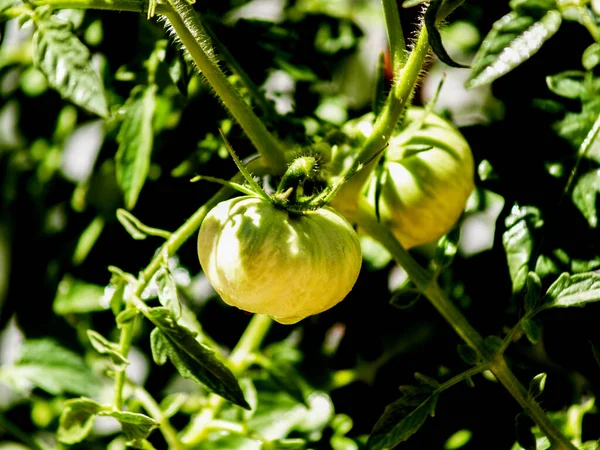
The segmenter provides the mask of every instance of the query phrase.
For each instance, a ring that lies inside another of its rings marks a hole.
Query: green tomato
[[[425,244],[436,240],[451,230],[458,220],[465,208],[467,200],[474,189],[474,161],[469,145],[462,135],[452,124],[433,113],[428,113],[423,121],[424,108],[413,107],[408,109],[404,128],[393,135],[385,152],[385,159],[380,178],[374,173],[367,184],[365,194],[374,207],[377,182],[380,182],[379,209],[381,221],[388,226],[405,249]],[[361,135],[363,139],[369,136],[373,128],[374,114],[369,114],[346,124],[345,131]],[[421,121],[424,123],[418,128],[414,127]]]
[[[301,214],[294,214],[275,206],[265,199],[248,196],[242,196],[220,203],[208,213],[201,226],[198,238],[198,252],[200,263],[210,283],[226,303],[246,311],[268,315],[280,323],[291,324],[331,308],[345,298],[357,280],[362,260],[360,244],[357,235],[348,221],[333,209],[326,207]]]

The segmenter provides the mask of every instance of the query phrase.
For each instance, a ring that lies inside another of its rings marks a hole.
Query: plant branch
[[[229,357],[229,365],[232,371],[236,375],[241,374],[254,361],[251,356],[261,345],[269,330],[273,322],[270,316],[255,314]],[[208,403],[198,415],[193,418],[182,440],[185,444],[191,446],[196,445],[202,441],[210,430],[210,425],[220,410],[226,400],[215,394],[210,394]]]
[[[282,147],[274,135],[269,132],[265,126],[226,78],[213,55],[209,37],[205,31],[197,14],[192,5],[185,0],[169,0],[172,7],[165,15],[202,74],[206,79],[229,111],[240,125],[260,154],[264,157],[266,164],[278,173],[283,173],[286,166]]]
[[[507,365],[502,354],[494,352],[487,348],[482,337],[470,324],[460,311],[443,292],[430,273],[420,266],[395,238],[389,229],[378,222],[372,207],[361,196],[355,218],[360,227],[386,247],[398,264],[402,266],[416,286],[452,327],[459,336],[480,355],[484,364],[488,364],[490,370],[531,417],[541,430],[554,444],[556,449],[567,450],[576,450],[575,446],[559,431],[549,419],[536,401],[528,396],[525,388],[514,375]]]
[[[130,299],[139,299],[152,278],[159,269],[164,260],[165,254],[172,255],[198,230],[205,217],[212,208],[232,195],[233,191],[227,187],[223,187],[191,216],[180,228],[171,234],[169,239],[164,243],[146,268],[140,274],[133,287]],[[138,315],[135,320],[124,324],[121,330],[119,349],[120,353],[126,358],[129,352],[136,319],[140,320]],[[116,374],[114,400],[114,408],[121,410],[123,403],[123,390],[127,374],[123,371]],[[266,168],[262,159],[255,159],[247,163],[248,169],[257,174],[264,173]],[[134,301],[127,301],[127,309],[136,308]],[[239,172],[231,181],[236,182],[240,180],[241,176]]]
[[[156,420],[160,425],[159,429],[160,429],[171,450],[185,450],[188,448],[178,439],[177,432],[170,423],[168,419],[164,414],[160,407],[154,399],[142,386],[132,385],[134,390],[134,394],[144,408],[154,420]]]

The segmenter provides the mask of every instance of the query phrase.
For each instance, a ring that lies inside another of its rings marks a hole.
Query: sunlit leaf
[[[118,420],[122,427],[123,432],[129,441],[141,440],[147,438],[152,431],[160,425],[152,418],[142,414],[123,411],[102,411],[97,415],[104,416],[108,416]]]
[[[106,306],[102,301],[104,294],[104,287],[73,278],[69,276],[65,276],[59,284],[53,304],[53,310],[57,315],[61,315],[83,313],[106,310]]]
[[[125,105],[125,115],[117,139],[119,146],[115,157],[117,181],[124,195],[126,208],[131,210],[137,202],[140,193],[148,175],[154,138],[153,120],[156,103],[156,85],[151,85],[141,89],[134,89]]]
[[[512,11],[494,23],[493,27],[484,40],[472,64],[472,71],[466,83],[467,87],[472,88],[490,83],[504,75],[534,55],[542,46],[545,42],[557,32],[562,21],[560,12],[552,9],[547,11],[542,16],[532,16],[530,11],[521,9],[517,11]]]
[[[599,193],[600,193],[600,170],[594,170],[581,176],[578,180],[573,190],[572,197],[574,203],[588,221],[590,227],[595,228],[598,226],[598,217],[596,205],[596,201]]]
[[[172,274],[168,267],[165,263],[157,274],[156,281],[158,288],[158,297],[160,302],[164,307],[169,309],[174,313],[177,318],[181,317],[182,310],[178,295],[177,287]]]
[[[88,330],[87,333],[91,343],[95,350],[101,354],[108,355],[110,358],[116,370],[125,370],[129,362],[121,353],[118,345],[109,341],[98,333],[92,330]]]
[[[235,404],[245,409],[249,408],[237,380],[233,374],[215,355],[213,350],[196,340],[193,333],[185,327],[179,324],[171,311],[166,308],[153,308],[148,311],[152,321],[158,328],[166,343],[165,350],[169,358],[182,376],[191,379],[204,385],[209,389]]]
[[[547,373],[540,373],[534,377],[531,381],[529,385],[528,393],[531,397],[536,398],[544,391],[545,386],[547,377]]]
[[[102,117],[107,117],[109,112],[102,82],[91,66],[90,53],[86,46],[71,32],[71,26],[54,16],[36,18],[37,29],[33,37],[34,51],[33,59],[36,65],[46,76],[49,84],[65,98],[82,107]]]
[[[530,207],[523,207],[515,206],[505,221],[507,229],[503,234],[502,239],[506,253],[508,266],[512,282],[514,293],[520,292],[525,285],[529,268],[530,260],[534,243],[532,234],[532,230],[541,226],[543,222],[541,220],[540,213],[537,209]]]
[[[589,303],[595,302],[600,300],[600,274],[593,273],[586,273],[571,275],[564,273],[549,287],[543,299],[543,303],[540,307],[540,309],[575,307],[582,307]]]
[[[567,71],[555,75],[546,77],[546,82],[550,90],[557,95],[570,99],[583,98],[588,94],[588,88],[586,85],[586,73],[579,71]]]
[[[582,64],[586,70],[591,70],[595,67],[600,63],[600,44],[594,43],[587,47],[582,56]]]
[[[95,417],[103,408],[100,404],[90,399],[84,398],[79,398],[66,401],[65,406],[60,417],[57,435],[59,441],[66,444],[74,444],[85,439],[92,429]]]

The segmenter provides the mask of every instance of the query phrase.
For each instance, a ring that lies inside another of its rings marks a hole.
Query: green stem
[[[185,0],[169,0],[173,8],[164,14],[167,18],[199,69],[227,108],[248,136],[255,147],[264,158],[268,166],[278,173],[284,173],[286,165],[282,146],[274,136],[269,131],[235,89],[229,82],[219,67],[209,48],[209,39],[193,6]]]
[[[15,424],[7,418],[4,414],[0,413],[0,430],[2,430],[18,439],[33,450],[48,450],[36,441],[30,434],[23,431]]]
[[[377,222],[374,211],[365,199],[361,198],[355,216],[356,221],[362,229],[384,245],[393,256],[397,263],[402,266],[419,290],[428,298],[430,302],[448,322],[459,336],[481,356],[483,363],[489,365],[490,370],[531,417],[545,435],[555,444],[554,448],[564,450],[576,450],[575,446],[555,427],[535,400],[527,396],[527,391],[507,366],[502,354],[492,352],[485,346],[483,338],[470,324],[459,310],[443,292],[430,273],[421,267],[402,246],[395,238],[389,229]]]
[[[480,364],[461,373],[440,385],[441,386],[435,390],[441,392],[448,389],[453,386],[467,379],[484,371],[485,370],[489,369],[489,365],[484,363],[485,364]]]
[[[49,5],[56,9],[86,9],[109,10],[130,12],[147,13],[148,1],[130,0],[32,0],[31,4],[35,6]],[[167,5],[157,4],[156,14],[164,14],[171,9]]]
[[[406,60],[406,46],[396,0],[382,0],[383,11],[385,20],[392,65],[393,74],[398,74]]]
[[[165,251],[168,255],[174,254],[199,228],[204,218],[214,206],[230,197],[233,191],[229,187],[224,187],[195,212],[180,228],[170,235],[169,239],[163,244],[162,250],[158,251],[147,267],[141,272],[134,286],[131,299],[141,298],[146,287],[154,275],[163,264]],[[135,320],[126,324],[121,329],[119,349],[121,354],[127,358],[131,343],[135,321],[140,319],[138,315]],[[114,408],[121,410],[123,403],[123,389],[127,375],[123,371],[116,374],[114,400]],[[265,168],[261,159],[254,159],[247,164],[248,168],[257,174],[265,173]],[[126,308],[135,308],[135,302],[129,301]],[[239,173],[231,181],[239,181],[241,177]]]
[[[272,324],[272,319],[268,316],[255,314],[231,354],[229,360],[229,366],[235,375],[242,373],[253,361],[251,355],[260,347]],[[193,418],[191,423],[182,440],[186,445],[191,446],[196,445],[202,441],[210,430],[210,425],[220,410],[226,400],[221,397],[212,393],[209,397],[208,403],[198,415]]]
[[[177,435],[177,431],[175,430],[166,416],[165,417],[160,407],[154,399],[145,389],[140,386],[134,386],[134,394],[144,408],[150,415],[150,416],[160,424],[160,429],[171,450],[186,450],[187,448],[179,439]]]

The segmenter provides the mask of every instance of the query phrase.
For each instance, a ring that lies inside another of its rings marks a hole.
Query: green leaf
[[[140,223],[132,214],[127,211],[123,209],[119,208],[116,213],[117,219],[129,234],[134,240],[143,240],[147,238],[147,234],[140,230],[137,224]]]
[[[141,89],[134,89],[125,105],[125,114],[117,138],[119,145],[115,158],[117,181],[124,195],[126,208],[130,210],[134,208],[146,179],[149,171],[154,137],[153,120],[156,103],[156,85],[151,85]]]
[[[152,418],[143,414],[120,411],[102,411],[97,415],[112,417],[120,422],[124,434],[129,441],[134,441],[146,439],[152,431],[160,425]]]
[[[507,261],[512,282],[513,288],[513,293],[518,293],[525,286],[531,257],[534,243],[531,231],[533,229],[541,227],[543,223],[541,219],[539,210],[532,207],[520,207],[515,205],[512,210],[510,215],[506,218],[505,223],[507,229],[503,234],[502,238],[507,257]]]
[[[110,356],[113,365],[117,371],[124,371],[129,364],[129,362],[121,353],[118,345],[109,341],[97,332],[92,330],[87,330],[87,334],[94,349],[101,354]]]
[[[257,363],[266,370],[272,379],[279,388],[290,395],[294,399],[299,402],[308,406],[308,404],[302,388],[301,381],[299,376],[292,366],[282,361],[274,362],[267,358],[257,358]]]
[[[158,289],[158,297],[160,302],[164,307],[169,309],[174,313],[177,318],[181,318],[182,311],[181,304],[179,300],[177,287],[172,274],[169,269],[167,264],[163,264],[162,268],[158,273],[156,277],[156,281]]]
[[[73,254],[72,261],[74,265],[80,265],[86,258],[96,243],[104,228],[104,219],[100,216],[93,219],[80,236],[75,250]]]
[[[428,0],[406,0],[402,3],[402,7],[405,8],[409,8],[417,6],[426,2]]]
[[[600,274],[593,273],[586,273],[571,275],[564,273],[549,287],[543,299],[543,303],[539,310],[560,307],[560,308],[573,307],[582,307],[589,303],[595,302],[600,300]]]
[[[554,93],[559,96],[572,99],[585,98],[588,94],[588,89],[586,85],[586,73],[581,71],[566,71],[555,75],[546,77],[546,82],[549,89]]]
[[[594,43],[587,47],[583,53],[582,58],[582,64],[586,70],[591,70],[595,67],[600,63],[600,44]]]
[[[437,17],[440,7],[442,6],[443,0],[431,0],[425,13],[424,22],[427,29],[429,40],[429,44],[436,55],[439,59],[450,67],[461,68],[467,68],[469,67],[456,62],[452,59],[445,49],[443,45],[440,32],[437,27]]]
[[[572,197],[574,203],[588,221],[590,227],[595,228],[598,226],[598,216],[596,206],[596,201],[597,197],[600,192],[600,170],[597,169],[585,174],[579,178],[573,190]]]
[[[553,36],[558,30],[562,21],[560,12],[553,10],[548,10],[539,18],[539,14],[531,15],[533,11],[529,11],[524,8],[517,8],[494,23],[493,27],[484,40],[472,64],[472,70],[466,83],[467,87],[472,88],[490,83],[509,72],[535,54],[549,38]]]
[[[448,233],[441,238],[437,245],[435,255],[434,253],[433,261],[437,269],[440,270],[444,269],[450,266],[457,252],[460,235],[460,227],[455,227]]]
[[[193,380],[204,385],[209,389],[229,401],[248,410],[249,406],[244,398],[243,393],[234,375],[215,355],[213,350],[196,340],[193,333],[185,327],[178,324],[176,318],[168,308],[153,308],[148,311],[150,320],[157,326],[164,338],[167,355],[182,376]]]
[[[375,425],[370,435],[366,445],[367,450],[376,450],[392,448],[401,443],[409,439],[424,423],[428,416],[433,416],[439,394],[435,392],[418,406],[418,407],[407,414],[407,408],[405,403],[402,398],[387,406],[383,414]]]
[[[484,344],[490,352],[495,353],[499,351],[502,348],[503,344],[503,340],[497,336],[493,335],[489,335],[491,336],[487,336],[484,340]]]
[[[415,379],[424,385],[427,386],[431,387],[432,389],[436,389],[440,386],[439,382],[435,379],[433,378],[418,372],[415,372],[414,375]]]
[[[303,439],[295,438],[293,439],[279,439],[272,441],[268,442],[264,442],[261,446],[261,450],[302,450],[306,448],[306,441]]]
[[[126,309],[119,313],[116,317],[116,321],[118,326],[121,327],[135,319],[139,312],[135,309]]]
[[[537,398],[543,391],[545,387],[547,377],[547,373],[540,373],[534,377],[531,381],[529,385],[528,391],[528,395],[533,398]]]
[[[150,335],[151,351],[153,359],[156,364],[160,366],[164,365],[167,361],[168,357],[168,342],[164,336],[161,332],[159,328],[155,328]]]
[[[533,272],[529,272],[527,275],[526,284],[526,291],[525,295],[524,302],[525,311],[528,312],[532,310],[537,306],[539,301],[541,297],[542,284],[540,278],[537,273]]]
[[[534,320],[526,319],[521,319],[521,327],[526,336],[531,343],[535,344],[539,341],[540,337],[540,330],[538,324]]]
[[[91,399],[83,398],[67,400],[59,420],[59,427],[57,433],[57,437],[60,442],[67,444],[74,444],[80,442],[85,439],[92,429],[95,417],[104,408],[99,404]]]
[[[61,346],[56,342],[48,338],[27,340],[22,345],[19,358],[14,365],[6,368],[11,381],[18,383],[26,380],[43,390],[53,395],[68,393],[93,397],[98,394],[100,387],[100,380],[86,365],[83,359],[75,353]]]
[[[106,305],[102,301],[104,294],[104,288],[101,286],[85,282],[81,280],[75,279],[67,274],[59,284],[53,304],[53,311],[58,315],[76,314],[93,312],[98,311],[103,311],[107,309]]]
[[[74,35],[69,24],[53,16],[43,17],[38,16],[35,20],[37,29],[33,37],[34,52],[33,57],[34,63],[45,75],[50,86],[57,90],[64,97],[79,106],[102,117],[107,117],[109,113],[102,82],[91,66],[90,53],[86,46]]]

